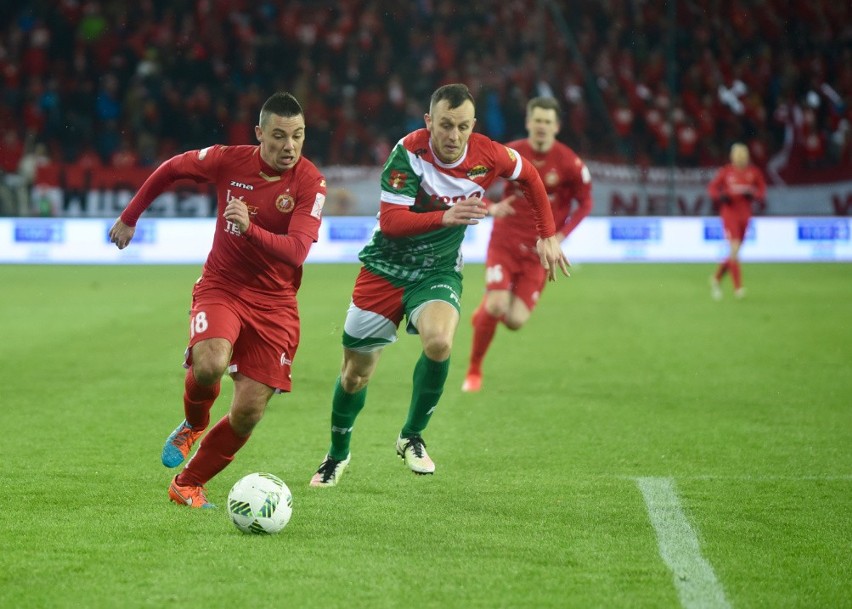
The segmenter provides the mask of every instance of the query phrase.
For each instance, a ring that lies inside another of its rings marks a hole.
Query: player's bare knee
[[[192,369],[196,382],[202,385],[212,385],[221,379],[227,367],[227,363],[218,362],[212,359],[200,359],[193,362]]]
[[[263,408],[252,408],[250,409],[242,409],[234,410],[230,413],[229,418],[231,425],[236,433],[241,436],[245,436],[251,433],[263,416]]]
[[[371,375],[372,369],[366,370],[353,365],[344,365],[340,378],[341,386],[346,393],[355,393],[367,386]]]
[[[434,361],[443,361],[449,358],[452,347],[452,343],[447,337],[438,335],[428,338],[423,341],[423,351],[428,358]]]
[[[355,393],[366,387],[369,381],[369,376],[349,373],[350,374],[342,374],[340,380],[342,389],[347,393]]]
[[[512,331],[516,331],[520,329],[524,324],[525,320],[508,316],[503,319],[503,321],[506,328]]]
[[[485,311],[491,316],[497,318],[501,318],[506,315],[508,308],[507,304],[502,302],[494,302],[488,301],[485,305]]]

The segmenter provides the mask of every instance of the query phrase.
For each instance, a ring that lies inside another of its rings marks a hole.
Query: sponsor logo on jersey
[[[279,211],[283,213],[290,213],[293,211],[295,204],[295,200],[289,193],[285,193],[278,196],[275,203],[275,207]]]
[[[237,181],[230,181],[230,186],[247,190],[251,191],[253,190],[253,186],[248,184]]]
[[[390,175],[390,185],[393,189],[398,190],[404,188],[408,177],[407,173],[397,170],[391,170]]]
[[[227,204],[234,200],[239,201],[246,205],[249,215],[253,216],[257,214],[259,210],[259,208],[248,203],[243,199],[243,194],[238,197],[233,195],[229,188],[226,193],[226,198]]]
[[[291,366],[292,364],[292,359],[288,357],[288,353],[285,351],[281,353],[280,360],[280,365],[283,366]]]
[[[467,177],[472,180],[475,180],[484,176],[491,170],[485,166],[480,164],[473,167],[467,173]]]
[[[436,194],[428,195],[424,190],[418,192],[414,207],[419,211],[424,211],[445,210],[456,203],[469,198],[477,197],[483,199],[485,192],[479,191],[469,194],[465,194],[453,196],[441,195]]]

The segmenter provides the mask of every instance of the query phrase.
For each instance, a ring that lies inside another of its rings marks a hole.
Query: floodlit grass
[[[271,471],[286,480],[294,494],[294,518],[280,535],[266,538],[241,535],[223,512],[183,510],[167,501],[166,488],[172,473],[158,462],[163,440],[182,418],[181,398],[190,291],[198,267],[0,266],[2,457],[0,461],[0,607],[218,607],[287,606],[307,608],[679,607],[682,603],[659,548],[636,477],[674,478],[682,507],[732,607],[852,607],[852,268],[848,265],[745,265],[748,299],[711,301],[707,282],[710,265],[585,265],[547,289],[528,326],[515,335],[501,328],[486,362],[483,392],[459,393],[470,345],[469,316],[482,293],[482,266],[468,267],[463,314],[446,391],[425,438],[438,468],[434,477],[415,477],[395,458],[394,441],[405,416],[419,340],[405,335],[384,354],[353,438],[353,461],[339,488],[311,490],[306,484],[327,448],[330,397],[340,361],[340,332],[357,266],[309,265],[300,299],[304,334],[294,367],[294,393],[273,398],[266,417],[234,463],[208,485],[211,500],[222,505],[233,481],[251,471]],[[227,380],[212,417],[223,416],[231,395]]]

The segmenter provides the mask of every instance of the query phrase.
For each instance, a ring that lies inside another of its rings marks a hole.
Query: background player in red
[[[717,300],[722,298],[720,283],[725,274],[730,271],[734,287],[734,295],[738,298],[744,297],[745,291],[742,281],[739,253],[753,210],[753,205],[765,206],[765,196],[766,188],[764,178],[760,170],[749,163],[749,152],[746,144],[736,143],[731,146],[730,157],[731,163],[720,168],[708,186],[709,195],[719,209],[729,247],[729,256],[719,266],[711,279],[711,289],[712,297]]]
[[[274,392],[291,391],[291,366],[299,341],[300,329],[296,295],[301,282],[303,262],[318,234],[326,191],[325,179],[309,160],[301,156],[305,135],[304,112],[296,99],[288,93],[275,93],[263,105],[255,132],[259,146],[214,146],[177,155],[156,168],[110,230],[110,240],[123,250],[131,241],[138,218],[153,200],[179,178],[216,184],[218,209],[213,245],[193,290],[189,346],[187,350],[184,401],[185,420],[168,438],[162,452],[163,465],[177,468],[209,424],[209,412],[220,391],[220,378],[227,370],[234,381],[234,396],[228,414],[210,429],[193,458],[169,485],[169,497],[174,502],[194,508],[214,507],[207,499],[203,485],[231,462],[262,416]]]
[[[507,182],[504,191],[506,198],[489,206],[489,214],[495,218],[488,248],[486,264],[486,292],[472,319],[474,331],[469,367],[461,390],[468,392],[480,391],[482,382],[482,362],[493,339],[499,322],[511,330],[518,330],[527,322],[546,283],[546,277],[535,249],[537,236],[529,202],[512,182]],[[592,206],[590,173],[581,159],[567,146],[555,140],[560,128],[560,108],[555,98],[539,97],[528,101],[526,115],[527,138],[506,144],[532,162],[540,174],[549,198],[557,231],[556,237],[561,243],[591,211]]]

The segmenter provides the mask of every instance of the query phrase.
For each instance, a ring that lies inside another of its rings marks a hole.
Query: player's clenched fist
[[[131,241],[135,233],[135,227],[128,226],[120,219],[118,219],[111,228],[109,234],[110,242],[116,244],[119,250],[126,248]]]
[[[229,199],[223,214],[225,219],[236,225],[242,234],[247,232],[250,222],[248,207],[242,199],[233,197]]]
[[[478,221],[487,215],[487,209],[481,198],[477,197],[470,197],[456,203],[444,212],[442,223],[444,226],[477,225]]]

